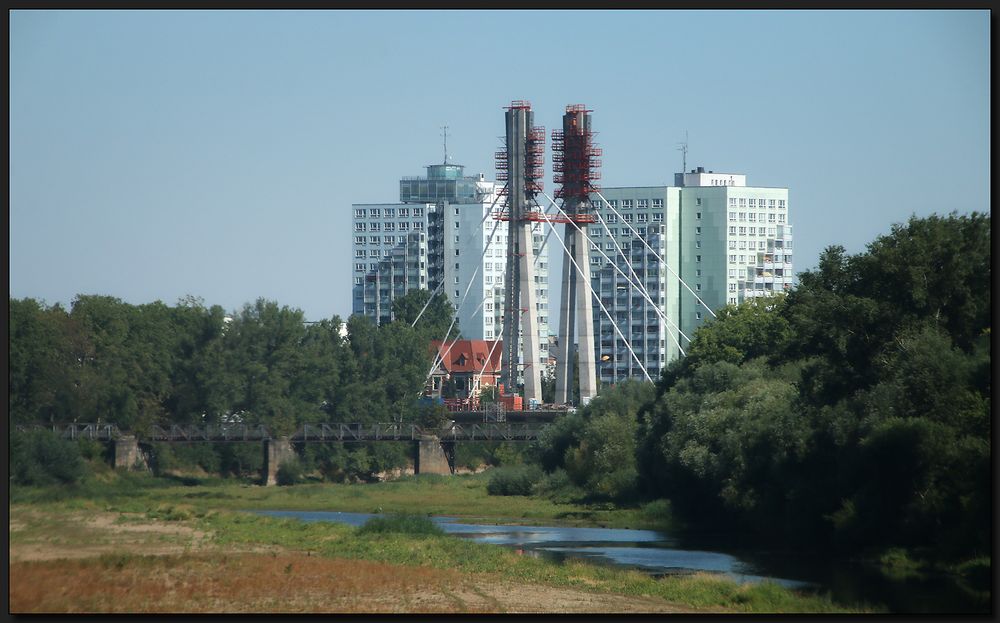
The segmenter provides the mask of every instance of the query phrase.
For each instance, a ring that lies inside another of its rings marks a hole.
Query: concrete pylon
[[[503,334],[502,377],[504,384],[511,389],[517,386],[519,366],[524,375],[524,402],[542,401],[536,297],[532,225],[534,221],[529,219],[535,194],[540,187],[541,169],[545,138],[543,129],[533,127],[533,114],[529,103],[517,101],[511,104],[506,113],[506,151],[499,165],[506,173],[508,181],[506,218],[509,222],[507,251]]]
[[[564,258],[556,382],[556,402],[567,403],[572,399],[574,337],[577,338],[577,354],[579,365],[580,404],[584,405],[597,395],[597,380],[592,311],[588,224],[595,222],[589,197],[596,188],[593,182],[599,178],[598,169],[600,162],[594,158],[602,153],[592,142],[590,111],[582,104],[566,106],[562,131],[553,132],[554,180],[562,186],[555,195],[563,198],[563,209],[569,221],[564,228],[564,243],[568,257]]]
[[[563,288],[560,309],[560,321],[556,375],[556,402],[568,403],[572,400],[574,336],[576,338],[579,370],[580,404],[584,405],[597,395],[597,381],[590,284],[589,239],[584,228],[579,231],[571,224],[565,224],[564,242],[577,266],[567,256],[563,263]]]

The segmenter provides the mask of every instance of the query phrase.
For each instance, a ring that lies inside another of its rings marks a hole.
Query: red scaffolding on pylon
[[[591,193],[599,191],[599,187],[594,182],[601,178],[600,169],[602,162],[597,157],[602,155],[602,150],[593,144],[594,133],[589,130],[589,111],[584,104],[566,105],[563,130],[553,130],[552,135],[553,165],[553,181],[561,186],[555,192],[555,198],[576,199],[578,204],[588,199]]]

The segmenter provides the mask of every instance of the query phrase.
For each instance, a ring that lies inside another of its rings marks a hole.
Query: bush
[[[63,439],[53,432],[46,430],[38,430],[25,433],[10,435],[10,457],[11,481],[16,484],[25,485],[72,484],[81,481],[87,472],[79,447],[76,442]]]
[[[411,514],[395,514],[382,517],[373,517],[358,529],[358,534],[374,534],[399,533],[411,535],[432,536],[445,535],[444,531],[428,517]]]
[[[494,468],[487,486],[487,492],[491,495],[530,495],[535,484],[541,480],[543,475],[541,468],[536,465],[517,465],[519,466]]]
[[[533,493],[557,503],[573,503],[581,501],[588,497],[587,492],[573,483],[565,469],[558,468],[550,474],[545,474],[537,483],[533,489]]]
[[[283,463],[278,468],[276,476],[277,484],[281,486],[286,486],[293,485],[301,481],[303,477],[303,468],[301,462],[297,458]]]

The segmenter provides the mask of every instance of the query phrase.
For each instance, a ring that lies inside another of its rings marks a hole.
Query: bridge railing
[[[453,423],[443,428],[423,428],[418,425],[392,422],[369,424],[353,423],[307,424],[288,437],[293,442],[328,442],[415,441],[434,436],[443,441],[534,441],[545,424],[513,423],[477,423],[469,424]],[[263,441],[274,437],[264,425],[225,424],[221,425],[152,425],[147,432],[136,435],[141,442],[194,442]],[[127,435],[114,424],[73,423],[53,426],[16,426],[15,430],[21,432],[32,430],[51,430],[68,439],[114,440]]]
[[[256,441],[268,439],[273,437],[264,425],[230,424],[223,424],[221,425],[172,425],[164,427],[156,425],[151,426],[149,434],[143,436],[144,440],[155,441]]]
[[[81,423],[71,423],[67,424],[57,424],[49,426],[37,425],[26,426],[22,425],[15,426],[15,432],[28,432],[34,430],[50,430],[63,438],[72,439],[111,440],[123,437],[122,433],[115,424]]]

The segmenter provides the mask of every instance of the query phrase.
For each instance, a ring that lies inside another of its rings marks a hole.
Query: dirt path
[[[10,532],[10,612],[186,612],[489,613],[640,613],[693,612],[658,598],[628,596],[499,580],[487,575],[466,575],[448,570],[409,567],[369,561],[328,558],[274,548],[239,551],[212,545],[210,536],[178,522],[160,522],[133,515],[123,522],[117,513],[94,512],[70,514],[56,518],[32,515],[30,510],[22,509],[12,513]]]

